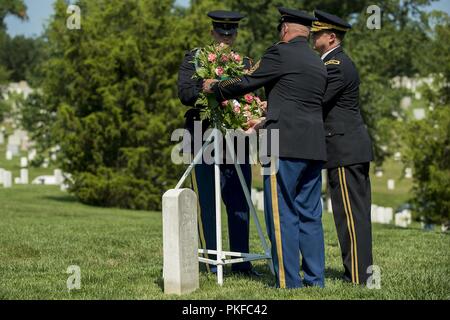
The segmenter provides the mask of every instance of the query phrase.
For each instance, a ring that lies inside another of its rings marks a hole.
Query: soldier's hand
[[[265,114],[267,111],[267,101],[261,101],[261,104],[260,102],[259,106],[264,112]]]
[[[213,93],[212,88],[215,83],[219,81],[218,80],[212,79],[205,79],[203,83],[203,92],[208,93]]]
[[[252,134],[258,131],[262,126],[266,118],[265,117],[261,117],[263,118],[253,119],[249,120],[246,124],[246,125],[248,129],[244,131],[246,135],[247,134]]]

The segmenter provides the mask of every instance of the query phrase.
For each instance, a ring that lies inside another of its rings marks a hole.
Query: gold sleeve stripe
[[[260,66],[260,64],[261,60],[257,61],[255,65],[250,69],[248,74],[250,75],[254,73]]]

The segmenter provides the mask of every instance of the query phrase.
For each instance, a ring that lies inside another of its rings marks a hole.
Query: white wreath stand
[[[217,250],[198,249],[199,254],[211,254],[216,255],[216,260],[205,258],[199,255],[199,262],[217,266],[217,280],[219,285],[223,285],[223,266],[228,264],[239,263],[248,261],[261,260],[267,259],[271,272],[274,273],[270,250],[263,233],[256,211],[252,202],[250,194],[240,166],[237,162],[235,157],[234,150],[229,149],[230,147],[225,140],[227,150],[232,156],[233,161],[252,217],[255,222],[259,237],[265,253],[261,254],[223,251],[222,246],[222,227],[220,177],[220,169],[219,165],[220,161],[219,143],[219,131],[216,127],[206,140],[201,149],[196,155],[174,189],[179,189],[196,165],[202,161],[203,150],[210,143],[212,138],[214,138],[215,162],[214,166],[215,178],[215,197],[216,219],[216,234]]]

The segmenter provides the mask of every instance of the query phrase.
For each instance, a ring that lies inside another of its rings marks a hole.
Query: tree
[[[45,42],[40,38],[32,39],[34,38],[27,38],[23,36],[17,36],[13,38],[6,36],[3,42],[2,49],[0,52],[0,64],[10,71],[10,80],[16,82],[24,80],[31,80],[35,75],[37,66],[38,66],[42,59]]]
[[[408,146],[406,155],[409,162],[413,165],[414,173],[413,201],[418,218],[422,218],[429,223],[449,223],[450,219],[450,100],[450,62],[446,59],[428,59],[428,56],[439,57],[450,57],[450,17],[439,13],[433,13],[432,18],[434,27],[428,30],[432,35],[432,40],[425,45],[427,56],[416,60],[419,69],[424,77],[432,76],[433,80],[432,85],[425,85],[423,89],[424,102],[429,105],[427,116],[424,120],[417,120],[408,125],[404,133]]]
[[[183,53],[180,38],[175,36],[174,20],[171,14],[172,1],[115,0],[79,1],[83,16],[81,31],[65,29],[66,5],[64,1],[56,1],[56,13],[48,31],[50,60],[45,65],[45,79],[42,89],[48,114],[55,114],[56,120],[51,132],[51,141],[60,145],[61,149],[59,156],[63,170],[72,174],[71,192],[84,203],[106,206],[114,206],[139,209],[159,209],[162,192],[175,184],[182,168],[171,163],[170,156],[172,145],[170,138],[173,130],[182,126],[182,114],[176,94],[177,70]]]

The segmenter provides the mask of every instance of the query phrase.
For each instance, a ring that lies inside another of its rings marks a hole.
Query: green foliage
[[[0,3],[0,30],[4,30],[6,28],[4,22],[5,17],[10,14],[15,16],[21,19],[26,19],[27,17],[26,12],[27,8],[25,4],[24,0],[2,0]]]
[[[423,218],[428,222],[437,223],[448,223],[450,219],[450,98],[450,62],[446,59],[430,59],[424,58],[419,67],[424,76],[430,76],[434,79],[431,85],[425,85],[423,89],[423,100],[429,107],[426,118],[419,121],[413,121],[407,128],[405,135],[408,146],[408,160],[412,163],[414,170],[413,202],[415,203],[418,217]],[[437,56],[448,57],[450,53],[450,18],[446,15],[434,14],[435,27],[432,31],[433,39],[425,45],[429,56]]]
[[[22,36],[18,36],[11,38],[6,35],[2,41],[1,46],[2,50],[0,52],[0,64],[6,68],[10,73],[9,79],[14,82],[18,82],[24,80],[31,80],[36,72],[37,67],[42,60],[45,43],[41,38],[33,39],[35,38],[27,38]]]
[[[175,184],[181,168],[172,164],[170,158],[171,146],[170,137],[173,130],[182,126],[182,114],[176,94],[176,76],[182,53],[180,40],[171,33],[176,31],[171,13],[172,1],[145,1],[141,0],[125,1],[104,1],[78,1],[83,13],[82,30],[65,30],[66,6],[64,1],[56,2],[56,14],[48,31],[50,60],[45,65],[45,80],[43,84],[47,113],[56,113],[56,120],[51,132],[51,141],[60,145],[61,149],[59,156],[63,170],[72,174],[71,190],[82,202],[98,205],[115,206],[139,209],[158,209],[163,191]]]

